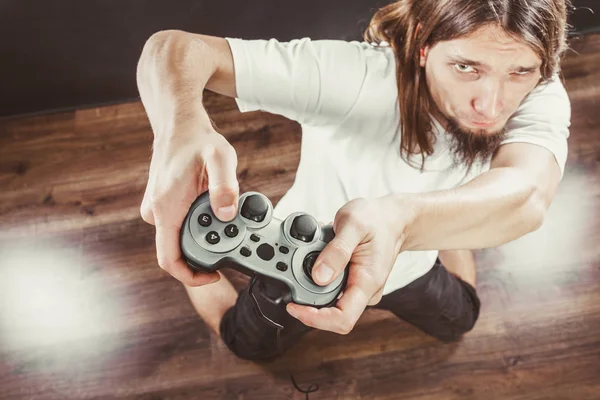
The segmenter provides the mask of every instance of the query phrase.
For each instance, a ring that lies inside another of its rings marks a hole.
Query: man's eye
[[[460,72],[466,73],[471,72],[475,72],[475,70],[473,67],[463,64],[455,64],[455,68]]]

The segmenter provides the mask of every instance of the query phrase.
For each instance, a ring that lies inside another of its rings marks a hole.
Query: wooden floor
[[[140,102],[57,114],[0,121],[0,399],[305,399],[290,380],[290,373],[302,389],[316,383],[320,388],[309,395],[309,399],[600,399],[600,69],[600,34],[572,42],[573,49],[563,64],[567,88],[573,104],[570,153],[565,176],[542,229],[505,246],[477,252],[482,313],[476,328],[458,344],[444,345],[380,310],[368,310],[350,335],[344,336],[314,330],[282,359],[264,367],[236,359],[195,314],[181,285],[157,267],[153,228],[140,219],[139,210],[149,167],[152,134]],[[292,183],[299,158],[300,127],[280,117],[258,113],[240,114],[232,100],[208,95],[207,107],[220,129],[234,145],[239,155],[239,177],[242,191],[261,190],[276,203]]]

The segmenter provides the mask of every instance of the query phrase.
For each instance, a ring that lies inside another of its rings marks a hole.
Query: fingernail
[[[333,276],[334,270],[329,267],[325,265],[322,265],[317,268],[316,275],[317,279],[321,282],[327,282]]]
[[[228,220],[232,220],[235,216],[235,209],[234,205],[229,205],[231,206],[222,207],[218,209],[218,212],[221,217],[221,219]]]

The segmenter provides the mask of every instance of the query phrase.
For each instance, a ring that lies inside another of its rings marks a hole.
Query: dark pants
[[[410,323],[430,335],[444,342],[456,341],[465,333],[472,329],[479,316],[480,302],[474,288],[469,284],[449,273],[438,260],[430,271],[408,285],[385,295],[377,305],[368,308],[388,309],[399,318]],[[288,314],[283,301],[277,301],[281,288],[274,282],[258,281],[241,292],[234,307],[230,308],[223,317],[220,328],[222,338],[234,354],[241,358],[256,361],[269,361],[281,355],[296,343],[301,337],[312,329]]]

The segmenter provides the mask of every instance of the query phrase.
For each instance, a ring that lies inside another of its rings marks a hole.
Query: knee
[[[460,341],[463,337],[475,327],[478,317],[478,313],[473,312],[456,321],[448,321],[448,329],[441,335],[437,338],[446,343],[451,343]]]
[[[480,302],[475,293],[473,296],[465,296],[468,300],[466,303],[467,307],[465,307],[461,313],[453,318],[446,318],[446,328],[444,333],[439,339],[447,343],[459,341],[466,334],[474,328],[479,317],[480,311]]]
[[[461,339],[466,334],[472,330],[475,326],[480,314],[481,303],[474,288],[466,283],[461,282],[465,289],[462,294],[463,302],[461,302],[462,306],[462,312],[459,313],[456,318],[448,321],[449,333],[444,339],[445,342],[455,342]]]
[[[245,360],[260,363],[272,362],[281,355],[275,345],[275,338],[270,338],[265,335],[252,335],[249,330],[245,330],[233,323],[234,309],[230,309],[224,316],[220,325],[220,336],[231,352],[239,358]]]

